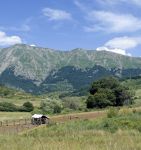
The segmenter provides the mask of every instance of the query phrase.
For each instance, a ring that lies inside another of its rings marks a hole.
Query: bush
[[[46,113],[52,114],[55,113],[61,113],[63,107],[61,102],[58,100],[52,100],[49,99],[41,101],[40,107],[43,112]]]
[[[107,113],[107,117],[110,118],[118,116],[119,110],[116,108],[110,108]]]
[[[64,108],[66,109],[67,108],[73,110],[80,110],[80,111],[85,109],[86,107],[86,105],[83,99],[80,98],[80,99],[73,97],[68,97],[62,101],[64,102],[62,103]]]
[[[31,112],[32,116],[34,114],[44,114],[41,109],[37,108],[36,108],[32,111]]]
[[[132,112],[135,113],[138,111],[135,109],[133,109]]]
[[[34,107],[33,107],[32,103],[28,102],[24,103],[23,106],[19,107],[21,106],[15,106],[17,105],[7,102],[0,102],[0,111],[13,112],[19,111],[23,111],[28,112],[33,111]]]
[[[20,107],[20,111],[30,112],[34,110],[34,107],[32,103],[30,102],[25,102],[21,108]]]
[[[0,105],[0,111],[10,111],[11,112],[18,111],[18,107],[15,105],[11,103],[7,102],[1,102]]]
[[[131,113],[130,109],[126,108],[123,108],[120,112],[121,115],[126,115]]]

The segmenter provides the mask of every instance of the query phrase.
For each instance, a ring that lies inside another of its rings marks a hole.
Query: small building
[[[41,114],[35,114],[32,116],[32,120],[31,121],[33,125],[35,125],[48,124],[49,122],[49,117],[45,115]]]

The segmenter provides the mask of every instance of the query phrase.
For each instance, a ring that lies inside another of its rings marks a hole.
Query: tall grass
[[[83,150],[128,150],[141,149],[141,142],[140,144],[141,139],[141,135],[139,132],[135,131],[124,131],[118,130],[115,134],[108,132],[92,130],[86,130],[74,132],[65,130],[61,132],[56,131],[55,133],[53,130],[48,133],[47,129],[43,129],[38,132],[36,132],[36,134],[20,136],[6,136],[0,137],[0,149],[3,150]]]
[[[138,130],[137,126],[136,126],[140,120],[141,113],[134,113],[132,114],[120,115],[115,117],[95,120],[95,121],[91,120],[87,120],[67,122],[65,123],[55,124],[50,126],[46,126],[33,129],[27,132],[17,135],[0,135],[0,150],[140,150],[141,148],[141,135],[140,130]],[[118,128],[113,132],[111,132],[113,127],[117,126],[118,124]],[[126,126],[122,125],[124,124],[124,119],[126,124],[126,122],[129,122]],[[104,124],[109,123],[109,127]],[[134,124],[135,121],[135,125],[131,126],[129,125]]]

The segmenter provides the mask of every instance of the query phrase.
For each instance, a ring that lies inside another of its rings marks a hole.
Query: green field
[[[22,104],[28,101],[30,102],[35,106],[39,106],[41,101],[41,99],[37,99],[36,97],[36,99],[28,98],[16,99],[18,98],[0,98],[0,102],[9,102],[14,104],[18,106],[24,105]]]
[[[119,114],[118,116],[110,118],[104,117],[106,118],[99,118],[95,120],[86,120],[72,121],[64,123],[57,124],[53,124],[49,126],[41,126],[37,128],[29,130],[29,131],[21,133],[18,135],[6,135],[0,136],[0,149],[11,150],[46,150],[44,149],[51,150],[106,150],[141,150],[141,142],[140,144],[141,138],[141,112],[134,113],[130,112],[126,114]]]
[[[23,119],[27,119],[31,117],[31,114],[27,112],[0,112],[0,121],[8,120],[12,120]]]
[[[71,112],[69,111],[71,110],[65,111],[63,109],[62,113],[65,113],[64,117],[61,115],[59,116],[55,114],[55,117],[51,113],[51,117],[56,118],[55,119],[56,123],[52,123],[48,126],[42,126],[38,127],[28,130],[24,130],[15,135],[11,134],[0,135],[0,150],[61,150],[141,150],[141,87],[137,87],[133,86],[133,88],[135,91],[135,103],[131,106],[126,106],[122,107],[117,111],[110,112],[112,117],[110,118],[104,115],[102,116],[96,116],[95,119],[90,117],[90,114],[95,110],[97,111],[97,109],[90,110],[85,110],[90,112],[84,113],[84,115],[88,114],[89,116],[85,119],[80,118],[77,113],[73,114],[75,115],[70,114],[66,114]],[[55,99],[59,100],[58,93],[52,93],[47,95],[39,96],[33,96],[29,94],[19,93],[20,94],[10,96],[0,97],[0,102],[10,102],[15,104],[19,106],[23,105],[23,103],[28,101],[32,102],[35,107],[39,107],[41,100],[49,98],[51,99]],[[31,113],[21,112],[0,112],[0,121],[9,120],[14,120],[18,119],[31,118]],[[76,97],[78,96],[71,97],[67,96],[62,98],[62,102],[66,102],[66,105],[72,101],[78,102],[76,104],[82,106],[79,108],[83,108],[87,97]],[[72,118],[72,121],[68,121],[69,116],[78,117],[75,122]],[[73,109],[71,113],[77,112],[82,112],[86,109],[74,111]],[[106,113],[108,108],[105,109],[100,111]],[[61,116],[63,118],[61,121],[56,119]],[[132,87],[133,83],[134,82],[130,82],[130,87]],[[65,116],[67,118],[65,121]]]

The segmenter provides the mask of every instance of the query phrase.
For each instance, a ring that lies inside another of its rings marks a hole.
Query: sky
[[[0,47],[7,47],[16,44],[22,43],[34,46],[50,48],[60,50],[71,50],[77,48],[81,48],[91,50],[98,50],[96,51],[104,50],[131,56],[135,56],[140,57],[141,55],[141,0],[0,0]]]

